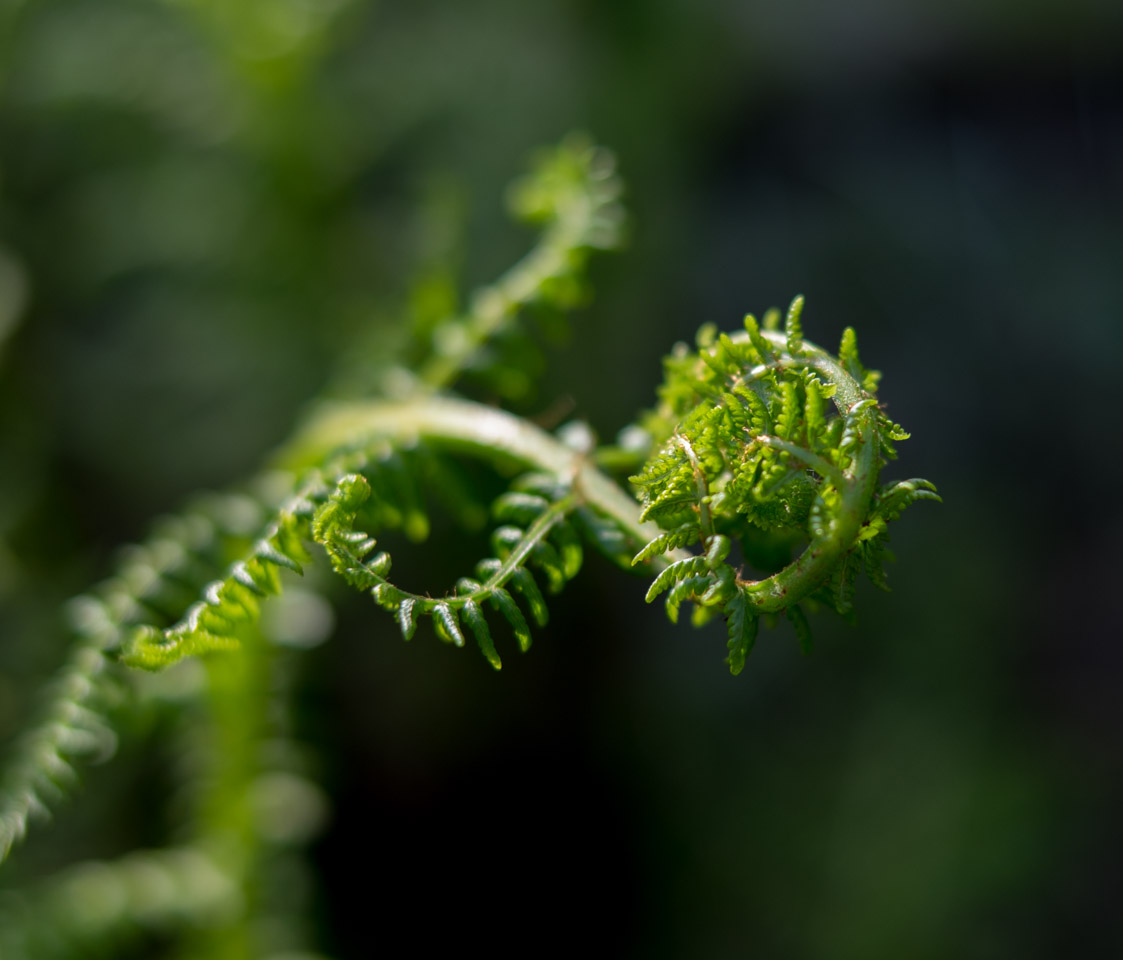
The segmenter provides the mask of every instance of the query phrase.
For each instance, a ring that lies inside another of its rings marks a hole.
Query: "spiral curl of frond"
[[[881,375],[862,366],[853,329],[846,329],[837,359],[802,337],[803,298],[797,296],[788,311],[784,331],[777,330],[778,314],[770,313],[763,330],[751,314],[741,332],[729,335],[706,326],[699,331],[695,352],[680,343],[669,359],[659,407],[644,424],[661,446],[632,480],[643,502],[642,519],[655,520],[664,531],[635,555],[636,563],[700,542],[704,552],[674,561],[659,574],[647,596],[648,603],[665,592],[668,617],[676,621],[682,602],[692,601],[697,624],[723,613],[728,625],[731,672],[739,673],[755,641],[759,617],[783,614],[793,624],[802,649],[810,649],[810,632],[801,601],[820,603],[850,618],[855,578],[863,568],[876,585],[888,589],[883,564],[887,557],[888,523],[916,500],[939,499],[931,482],[917,479],[877,486],[880,467],[897,456],[893,444],[910,436],[884,414],[875,397]],[[744,561],[782,568],[760,579],[749,579],[728,560],[733,540],[739,543]],[[791,550],[805,543],[797,559],[787,563]]]
[[[494,518],[502,524],[494,530],[490,539],[496,555],[478,562],[474,577],[460,578],[453,593],[435,598],[404,590],[390,582],[391,558],[385,551],[372,555],[378,541],[355,526],[359,512],[372,496],[372,486],[361,474],[349,474],[341,478],[327,500],[317,511],[311,525],[311,537],[325,549],[337,574],[353,587],[370,593],[376,604],[394,615],[404,639],[411,640],[421,618],[428,617],[440,639],[463,647],[466,630],[472,634],[488,662],[498,671],[502,666],[484,610],[489,607],[506,621],[523,652],[530,648],[531,634],[526,615],[512,595],[512,591],[521,598],[531,619],[541,628],[549,620],[545,601],[530,568],[537,568],[545,578],[550,593],[558,593],[580,568],[583,554],[579,536],[567,518],[576,506],[575,498],[549,475],[529,474],[519,479],[512,490],[498,498],[493,507]]]

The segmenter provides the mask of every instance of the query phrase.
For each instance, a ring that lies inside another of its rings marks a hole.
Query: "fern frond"
[[[933,484],[923,479],[915,478],[888,484],[877,493],[875,513],[887,521],[897,520],[908,506],[920,500],[930,500],[942,502]]]
[[[891,443],[908,435],[883,414],[873,394],[880,375],[862,366],[853,329],[844,332],[838,360],[802,337],[803,299],[797,296],[787,313],[784,332],[779,332],[779,312],[769,311],[762,331],[751,314],[745,318],[744,332],[725,335],[708,325],[699,331],[696,353],[678,347],[666,363],[666,381],[659,391],[660,406],[642,421],[650,435],[668,439],[633,479],[643,504],[642,516],[663,528],[633,559],[637,564],[695,543],[713,544],[715,534],[740,540],[745,557],[777,556],[779,562],[756,581],[702,555],[678,557],[653,580],[648,601],[667,591],[668,616],[676,620],[681,602],[693,600],[698,621],[706,621],[719,606],[730,623],[731,650],[744,650],[746,618],[784,612],[793,623],[802,648],[810,649],[810,632],[799,602],[805,598],[823,602],[850,617],[855,576],[864,566],[876,583],[885,583],[880,563],[887,524],[916,499],[936,499],[934,488],[924,481],[906,481],[875,492],[881,462],[896,455]],[[779,559],[803,545],[803,552],[794,560]],[[731,668],[744,664],[740,654],[731,655]]]
[[[389,583],[390,557],[384,553],[366,561],[377,541],[355,527],[357,517],[372,494],[371,484],[360,474],[344,475],[315,513],[309,535],[324,547],[335,569],[352,587],[370,591],[376,603],[394,614],[405,639],[413,637],[419,618],[429,616],[439,637],[461,647],[464,643],[464,627],[471,631],[486,658],[496,670],[502,667],[484,612],[485,607],[497,611],[510,626],[522,651],[530,647],[531,637],[527,621],[507,587],[519,593],[537,624],[545,625],[548,616],[542,596],[527,565],[537,567],[547,579],[551,592],[557,592],[581,567],[582,553],[578,535],[566,519],[577,504],[561,485],[542,476],[528,475],[495,502],[493,513],[497,520],[507,521],[493,531],[492,544],[498,556],[479,562],[476,573],[481,579],[461,578],[454,592],[439,598],[423,597]],[[560,495],[555,501],[541,494]]]
[[[881,590],[888,592],[890,588],[884,566],[885,561],[892,559],[892,555],[886,547],[884,536],[861,542],[859,550],[863,567],[870,581]]]
[[[313,541],[324,547],[335,572],[354,588],[374,592],[379,603],[396,614],[404,636],[411,637],[418,617],[437,613],[433,600],[402,591],[388,582],[392,559],[384,552],[371,556],[377,540],[354,527],[362,510],[377,524],[401,528],[414,540],[427,532],[428,520],[413,477],[427,461],[382,438],[374,438],[321,470],[312,470],[298,493],[280,506],[246,556],[230,568],[223,579],[211,582],[179,622],[168,627],[140,626],[132,630],[120,656],[126,664],[156,670],[184,657],[237,646],[239,632],[257,619],[260,600],[281,590],[280,571],[286,569],[299,574],[308,557],[303,541]],[[573,504],[558,512],[547,499],[525,491],[514,491],[501,500],[496,510],[528,520],[538,512],[549,512],[549,521],[531,534],[519,527],[501,527],[497,532],[504,555],[515,551],[519,555],[487,589],[506,583],[513,567],[529,562],[543,570],[555,592],[581,567],[580,541],[564,515]],[[444,635],[455,642],[460,635],[452,627],[464,601],[453,597],[449,606],[453,620],[440,619]],[[478,605],[491,597],[487,591],[470,599]],[[366,470],[365,474],[345,472],[353,468]],[[402,613],[402,603],[412,597],[412,602]]]
[[[794,627],[801,653],[807,655],[813,650],[813,640],[810,625],[804,612],[798,604],[794,604],[785,608],[785,614]]]
[[[708,570],[708,565],[704,556],[693,556],[688,558],[674,562],[661,571],[649,589],[644,600],[649,603],[654,601],[657,597],[677,582],[702,573]]]
[[[640,564],[676,549],[691,545],[701,539],[701,532],[696,524],[692,522],[686,522],[669,531],[662,533],[648,542],[640,552],[630,561],[634,565]]]
[[[436,601],[431,609],[426,611],[433,616],[434,625],[439,636],[443,639],[459,647],[464,647],[465,640],[460,628],[458,616],[458,608],[452,606],[446,601]]]
[[[22,735],[0,778],[0,863],[6,858],[14,844],[25,836],[32,816],[46,816],[49,807],[76,778],[72,763],[79,759],[107,758],[116,751],[116,737],[104,716],[103,709],[107,694],[105,672],[109,662],[103,648],[105,637],[100,633],[90,633],[76,646],[47,691],[39,720]]]
[[[728,631],[728,642],[730,673],[735,676],[741,673],[755,643],[759,625],[759,619],[752,610],[743,590],[739,589],[724,609]]]
[[[755,317],[751,314],[745,314],[744,325],[749,342],[754,349],[756,354],[754,359],[757,365],[766,365],[772,361],[774,354],[773,348],[761,334],[760,329]]]
[[[251,495],[239,493],[198,498],[183,514],[158,520],[148,541],[123,551],[116,573],[86,595],[73,599],[68,607],[69,621],[77,639],[71,653],[43,692],[36,719],[15,744],[0,774],[0,862],[6,857],[14,843],[26,834],[31,817],[44,815],[76,778],[73,763],[108,759],[115,751],[116,739],[104,711],[116,699],[114,662],[132,635],[157,636],[159,625],[176,617],[201,594],[223,564],[224,553],[233,545],[251,537],[268,512],[269,494]],[[263,592],[274,583],[269,567],[253,573],[236,566],[230,576],[247,579]],[[255,596],[243,596],[231,607],[232,617],[254,603]]]
[[[532,639],[528,624],[521,610],[506,589],[500,586],[491,587],[490,596],[490,602],[493,608],[499,611],[507,621],[517,641],[521,651],[525,653],[531,647]]]
[[[159,669],[186,657],[237,646],[237,632],[241,625],[257,621],[259,613],[258,598],[280,593],[280,569],[300,574],[308,555],[302,544],[323,486],[318,479],[282,507],[244,558],[232,566],[224,578],[213,582],[205,588],[202,599],[193,604],[178,623],[163,629],[146,625],[135,628],[121,647],[120,660],[127,665],[147,669]]]
[[[853,379],[860,382],[864,376],[864,370],[859,357],[856,332],[853,327],[846,327],[843,332],[838,354],[840,365]]]
[[[825,397],[821,381],[816,377],[809,377],[804,384],[805,403],[804,410],[804,419],[808,448],[812,451],[817,450],[822,444],[827,428],[824,404]]]
[[[417,625],[414,610],[416,600],[411,597],[403,597],[398,606],[397,615],[398,623],[404,639],[407,641],[411,640],[416,630]]]
[[[241,908],[242,895],[237,883],[214,856],[200,847],[189,846],[133,852],[116,861],[98,861],[76,864],[19,896],[10,896],[0,918],[0,955],[7,960],[49,960],[83,955],[104,955],[136,943],[138,933],[163,933],[220,925]]]
[[[520,312],[531,306],[560,311],[570,310],[585,299],[583,272],[590,252],[617,248],[622,241],[623,213],[618,201],[622,189],[612,154],[581,136],[572,136],[556,148],[539,156],[531,173],[511,186],[509,204],[518,218],[545,228],[537,245],[495,283],[476,292],[465,315],[446,320],[434,327],[417,375],[419,382],[438,389],[449,386],[465,369],[489,375],[492,383],[502,383],[506,372],[520,373],[523,365],[505,366],[499,354],[484,358],[485,344],[512,331]],[[526,377],[517,375],[506,382],[525,386]]]
[[[687,600],[693,600],[702,596],[708,591],[712,584],[711,577],[704,575],[690,576],[677,581],[668,593],[665,603],[665,607],[668,618],[673,623],[677,623],[679,611],[682,603]]]
[[[801,296],[796,296],[793,300],[786,315],[785,326],[787,351],[794,356],[802,350],[803,336],[801,321],[801,316],[805,299]]]
[[[530,571],[523,567],[517,567],[510,574],[510,583],[524,599],[531,612],[532,617],[540,629],[548,625],[549,615],[545,601]]]
[[[499,670],[503,665],[497,652],[486,621],[477,602],[469,597],[461,608],[464,619],[472,631],[483,654],[494,669]]]
[[[856,557],[854,551],[849,551],[838,565],[832,575],[830,583],[830,603],[839,615],[848,619],[852,619],[854,595],[856,587],[856,581],[860,566],[860,562]]]
[[[787,617],[805,654],[812,646],[805,609],[824,604],[849,618],[859,571],[884,589],[889,524],[918,499],[940,499],[928,481],[909,480],[878,487],[880,469],[908,434],[885,415],[875,396],[881,374],[862,366],[853,329],[845,331],[837,359],[803,338],[803,297],[794,298],[784,320],[775,309],[728,335],[709,323],[667,357],[658,408],[643,421],[640,443],[604,452],[562,441],[505,412],[437,395],[467,372],[505,396],[521,393],[536,377],[535,357],[517,332],[518,319],[529,307],[548,312],[571,310],[587,297],[583,274],[591,252],[620,244],[619,186],[610,154],[573,139],[547,155],[510,196],[518,214],[544,228],[536,248],[492,285],[476,293],[460,317],[450,296],[413,329],[417,370],[382,388],[402,401],[320,407],[294,441],[285,495],[217,497],[164,525],[150,541],[129,551],[112,578],[73,607],[78,642],[48,694],[41,718],[20,743],[0,782],[0,859],[74,778],[75,761],[112,754],[115,741],[105,718],[115,663],[151,669],[243,644],[240,658],[211,658],[207,665],[209,709],[237,747],[234,774],[208,796],[209,836],[223,856],[212,858],[205,845],[81,868],[27,907],[47,941],[28,939],[20,920],[0,923],[2,956],[47,956],[58,943],[85,949],[130,923],[205,925],[213,894],[233,902],[265,843],[245,798],[259,769],[261,728],[276,702],[262,664],[267,653],[256,625],[263,604],[323,552],[336,576],[392,615],[407,642],[426,618],[439,638],[462,648],[470,636],[494,670],[503,668],[493,625],[506,624],[522,652],[532,644],[531,623],[543,628],[549,616],[542,588],[556,595],[582,568],[584,538],[622,565],[648,564],[655,576],[646,600],[662,598],[672,623],[689,602],[694,625],[725,615],[729,670],[741,673],[761,625]],[[421,542],[431,528],[422,489],[443,500],[463,527],[481,529],[489,512],[437,452],[478,455],[507,477],[523,471],[492,506],[491,552],[442,596],[419,595],[391,582],[392,560],[376,540],[389,528]],[[639,505],[596,465],[635,470]],[[90,921],[81,906],[95,895],[113,901]]]

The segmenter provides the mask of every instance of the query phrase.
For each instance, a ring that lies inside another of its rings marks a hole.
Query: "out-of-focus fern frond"
[[[26,833],[30,816],[43,815],[76,778],[72,763],[79,759],[106,759],[115,752],[116,739],[105,717],[105,709],[114,698],[114,661],[119,650],[132,634],[150,635],[188,606],[223,565],[225,552],[248,536],[268,511],[259,498],[240,493],[200,498],[183,513],[157,522],[148,541],[123,551],[116,573],[86,595],[75,598],[69,605],[69,620],[77,639],[71,654],[43,692],[36,718],[16,743],[0,774],[0,860],[4,859],[13,844]]]
[[[98,861],[74,865],[21,895],[9,894],[0,907],[0,955],[6,960],[50,960],[81,955],[109,955],[109,951],[143,943],[143,936],[219,924],[242,908],[243,894],[236,882],[212,855],[198,847],[175,847],[158,850],[137,851],[115,861]]]
[[[429,388],[446,388],[465,370],[481,377],[503,396],[521,395],[528,386],[521,357],[495,347],[514,331],[521,313],[530,307],[563,313],[583,304],[589,297],[584,277],[587,260],[594,251],[615,249],[621,244],[624,216],[619,200],[622,189],[612,153],[580,135],[572,135],[557,147],[541,153],[530,174],[514,183],[509,192],[510,207],[517,218],[543,228],[538,245],[494,283],[475,292],[466,311],[426,329],[416,378]]]

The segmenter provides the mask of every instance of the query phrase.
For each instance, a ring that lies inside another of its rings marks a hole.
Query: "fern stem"
[[[640,505],[584,455],[574,451],[538,427],[507,412],[468,401],[440,398],[429,398],[398,403],[376,401],[326,405],[314,412],[291,444],[280,452],[276,465],[284,469],[299,470],[320,464],[335,450],[358,449],[384,437],[400,443],[422,440],[493,459],[515,461],[518,465],[553,474],[569,485],[578,502],[608,517],[640,545],[660,534],[656,523],[639,521]]]
[[[497,587],[502,587],[524,563],[537,544],[543,541],[551,529],[566,517],[575,507],[577,502],[576,497],[571,495],[555,501],[541,514],[536,518],[520,541],[506,558],[499,569],[489,577],[480,590],[472,593],[469,597],[490,596]]]

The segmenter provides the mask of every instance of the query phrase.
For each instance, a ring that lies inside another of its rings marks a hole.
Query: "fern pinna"
[[[409,641],[423,622],[440,640],[462,647],[470,638],[496,670],[508,635],[523,652],[548,616],[545,595],[559,593],[581,568],[585,543],[654,577],[647,600],[662,596],[672,622],[689,601],[695,623],[726,617],[730,670],[741,672],[761,622],[786,615],[804,646],[810,644],[805,607],[824,605],[849,618],[859,570],[883,587],[889,522],[916,499],[938,499],[931,484],[919,479],[880,485],[880,470],[905,434],[876,403],[878,374],[861,365],[853,330],[845,331],[837,358],[802,338],[800,298],[793,303],[782,332],[775,311],[729,335],[704,326],[693,351],[680,343],[668,358],[658,406],[626,432],[627,445],[595,449],[581,429],[551,433],[504,409],[459,398],[449,390],[464,380],[499,397],[523,396],[530,387],[517,362],[533,348],[520,320],[529,310],[557,315],[585,300],[584,265],[592,251],[616,247],[621,239],[620,187],[610,154],[577,137],[548,152],[511,194],[516,212],[544,228],[539,244],[506,274],[446,319],[419,318],[408,331],[398,356],[381,366],[377,396],[316,404],[263,476],[236,493],[199,499],[180,516],[158,523],[149,541],[127,552],[115,576],[70,606],[77,646],[44,698],[42,717],[16,746],[0,785],[0,860],[26,831],[29,818],[59,798],[80,756],[109,757],[115,747],[106,707],[127,697],[131,666],[153,671],[202,654],[208,670],[202,701],[211,726],[239,746],[240,762],[211,778],[211,796],[200,799],[193,838],[182,849],[147,852],[95,868],[125,891],[114,919],[102,916],[95,936],[111,940],[118,925],[137,920],[128,891],[138,865],[167,874],[186,907],[149,911],[156,927],[212,923],[225,944],[253,929],[261,898],[248,898],[233,912],[217,910],[191,878],[216,873],[227,889],[246,889],[278,852],[278,841],[245,806],[260,780],[288,783],[311,797],[316,789],[291,766],[279,768],[256,747],[282,687],[262,679],[280,668],[258,625],[261,606],[320,558],[344,583],[370,596]],[[391,557],[378,543],[389,529],[421,542],[429,534],[428,502],[439,499],[464,526],[478,526],[482,509],[458,472],[462,457],[480,459],[510,480],[491,508],[490,552],[440,595],[432,596],[395,582]],[[73,940],[95,935],[59,920],[50,905],[85,873],[77,869],[30,898],[0,934],[4,956],[67,955]],[[627,490],[605,471],[643,463]]]

